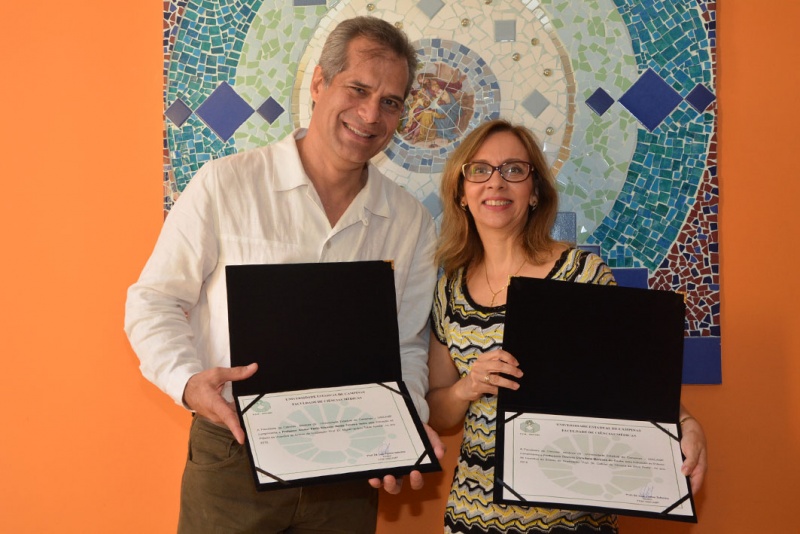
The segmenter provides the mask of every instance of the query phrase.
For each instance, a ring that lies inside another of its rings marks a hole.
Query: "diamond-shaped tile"
[[[586,103],[598,116],[602,116],[610,107],[614,103],[614,99],[602,88],[598,88],[590,97],[586,99]]]
[[[198,108],[196,113],[223,141],[227,141],[241,124],[245,122],[254,111],[234,90],[229,84],[223,81]]]
[[[443,207],[440,199],[438,195],[434,193],[430,193],[421,203],[427,208],[434,218],[440,215],[443,211]]]
[[[271,125],[285,110],[280,104],[271,97],[269,97],[256,111]]]
[[[688,103],[698,111],[702,113],[716,98],[714,94],[704,86],[702,84],[698,84],[689,94],[685,99]]]
[[[438,12],[443,8],[445,4],[442,0],[421,0],[417,3],[417,7],[430,19],[433,19]]]
[[[530,95],[523,100],[522,105],[530,114],[537,118],[551,103],[537,90],[534,90]]]
[[[511,42],[516,41],[516,20],[496,20],[494,24],[495,26],[495,42]]]
[[[675,108],[682,100],[679,94],[652,70],[648,69],[640,77],[618,101],[651,132],[658,127],[661,123]]]
[[[165,115],[178,127],[182,126],[192,113],[192,110],[179,98],[165,111]]]

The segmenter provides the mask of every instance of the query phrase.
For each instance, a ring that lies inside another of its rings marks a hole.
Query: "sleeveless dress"
[[[495,504],[492,499],[494,471],[496,396],[484,396],[470,404],[465,420],[463,441],[445,513],[445,534],[507,534],[530,533],[567,534],[612,534],[617,532],[616,516],[606,514]],[[479,354],[501,348],[504,329],[505,305],[490,308],[475,303],[469,295],[466,285],[465,269],[460,269],[450,280],[442,276],[437,283],[432,312],[432,328],[437,339],[447,347],[461,377],[466,375]],[[616,285],[610,269],[598,256],[572,247],[563,253],[546,278],[555,280],[606,285]]]

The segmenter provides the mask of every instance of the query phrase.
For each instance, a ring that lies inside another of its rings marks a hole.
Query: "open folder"
[[[269,490],[342,480],[381,477],[388,474],[400,476],[415,470],[424,472],[441,470],[402,378],[393,269],[391,262],[369,261],[364,262],[226,266],[231,365],[236,366],[257,362],[260,369],[249,379],[233,383],[234,402],[246,437],[257,490]]]
[[[682,296],[672,292],[513,277],[508,292],[503,348],[517,358],[524,373],[518,391],[501,388],[498,397],[496,466],[494,500],[501,503],[604,512],[697,522],[688,479],[679,472],[682,462],[679,418],[685,307]]]

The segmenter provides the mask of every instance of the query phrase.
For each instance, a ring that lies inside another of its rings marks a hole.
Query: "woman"
[[[513,379],[523,375],[516,358],[502,349],[506,294],[510,275],[588,283],[615,284],[611,271],[598,256],[553,240],[549,235],[557,213],[557,192],[545,159],[528,129],[498,120],[482,124],[466,137],[448,161],[442,179],[441,189],[444,211],[437,258],[445,273],[438,283],[434,299],[429,360],[430,390],[427,397],[431,412],[429,424],[437,431],[444,431],[464,422],[463,442],[445,514],[445,533],[510,533],[514,532],[581,533],[617,533],[617,521],[613,515],[493,504],[492,497],[494,459],[496,395],[499,388],[517,389],[519,385]],[[682,470],[692,477],[692,490],[698,490],[705,472],[705,439],[701,426],[681,407],[684,452],[687,458]]]

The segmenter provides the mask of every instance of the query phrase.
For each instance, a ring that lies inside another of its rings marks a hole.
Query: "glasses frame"
[[[527,161],[521,160],[509,160],[497,166],[491,165],[485,162],[470,162],[464,163],[461,167],[463,177],[465,181],[472,183],[484,183],[488,181],[494,173],[495,171],[500,175],[502,179],[509,183],[518,183],[523,182],[528,179],[528,177],[535,173],[533,164]],[[523,163],[527,165],[529,169],[527,174],[522,179],[516,180],[510,180],[502,173],[501,168],[509,164],[515,164]],[[475,164],[485,165],[492,168],[492,172],[486,175],[485,180],[476,180],[468,178],[467,167]]]

